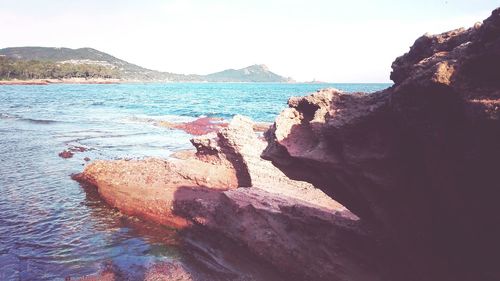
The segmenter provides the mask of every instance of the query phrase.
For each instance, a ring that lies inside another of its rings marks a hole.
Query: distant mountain
[[[40,67],[38,62],[53,63],[64,66],[71,65],[78,65],[79,69],[94,68],[106,69],[110,73],[114,73],[113,77],[128,80],[151,81],[197,81],[220,82],[288,82],[292,79],[283,77],[272,72],[265,65],[255,65],[236,70],[230,69],[215,73],[206,75],[189,75],[166,72],[162,72],[144,68],[120,59],[106,53],[90,48],[81,48],[77,49],[63,48],[39,47],[14,47],[8,48],[0,49],[0,56],[19,61],[31,61],[31,63],[24,64],[24,67],[29,69],[31,65],[36,65],[39,74]],[[55,67],[51,65],[43,67]]]
[[[291,82],[293,79],[283,77],[270,71],[267,66],[263,65],[253,65],[240,69],[228,69],[217,73],[209,74],[203,77],[208,81],[227,82]]]

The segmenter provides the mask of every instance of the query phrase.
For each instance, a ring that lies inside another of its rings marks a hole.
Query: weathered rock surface
[[[496,264],[500,257],[500,205],[497,201],[500,194],[497,172],[500,165],[500,9],[495,9],[489,18],[469,29],[460,29],[438,35],[425,35],[418,39],[408,53],[396,59],[391,76],[396,85],[386,90],[372,94],[346,94],[336,90],[324,90],[307,97],[290,99],[288,108],[281,113],[270,131],[266,134],[269,144],[263,155],[292,178],[310,182],[347,207],[363,220],[373,223],[379,233],[394,241],[394,247],[402,253],[398,264],[393,266],[412,265],[406,276],[420,280],[500,280],[500,271]]]
[[[254,131],[254,123],[244,117],[236,116],[230,124],[216,133],[194,138],[192,142],[196,149],[196,153],[185,151],[177,155],[177,159],[163,160],[153,158],[144,160],[95,161],[87,165],[83,173],[73,176],[77,180],[96,186],[99,193],[106,202],[127,214],[154,221],[158,223],[183,229],[188,237],[194,232],[210,231],[244,246],[246,250],[276,268],[290,280],[292,275],[296,281],[311,277],[315,280],[343,280],[347,275],[372,277],[359,280],[379,280],[378,263],[369,260],[378,252],[376,241],[367,235],[368,226],[361,225],[358,218],[344,207],[308,183],[289,179],[270,162],[259,158],[266,144]],[[189,247],[196,247],[200,242],[187,239]],[[313,230],[315,226],[326,229],[320,235]],[[337,256],[339,252],[351,253],[340,260]],[[248,280],[226,272],[232,276],[230,280]],[[212,256],[213,250],[206,250],[203,256]],[[251,280],[267,280],[257,278],[254,272]],[[324,243],[336,246],[324,249]],[[315,256],[321,256],[321,262],[314,260]],[[273,254],[264,252],[273,247]],[[224,192],[232,189],[237,192],[231,193]],[[330,241],[334,236],[340,239]]]
[[[249,119],[241,116],[235,116],[229,127],[221,130],[216,134],[194,138],[192,142],[196,149],[198,158],[211,163],[231,163],[238,176],[238,187],[247,187],[254,186],[272,193],[283,194],[295,198],[305,200],[313,204],[334,210],[347,210],[343,206],[330,198],[310,184],[302,181],[297,181],[289,179],[284,173],[273,165],[268,161],[264,161],[261,157],[262,151],[266,148],[267,144],[264,140],[258,138],[253,129],[255,124]]]
[[[164,120],[151,119],[137,118],[133,118],[133,120],[137,121],[150,123],[156,126],[172,129],[182,130],[187,133],[195,136],[199,136],[211,133],[216,133],[223,128],[225,128],[229,125],[228,121],[222,118],[210,117],[201,117],[192,121],[186,122],[172,122]],[[254,131],[262,133],[268,130],[271,125],[270,123],[260,122],[254,122],[252,126]]]
[[[193,277],[190,272],[183,267],[182,264],[176,263],[164,263],[160,264],[157,264],[148,269],[144,277],[144,281],[160,281],[164,280],[187,281],[192,281],[196,280],[196,277]]]
[[[381,247],[376,242],[368,227],[349,211],[344,210],[334,211],[283,195],[268,192],[260,188],[250,187],[217,193],[218,197],[196,200],[176,200],[174,206],[175,213],[192,219],[196,223],[242,244],[260,259],[269,263],[285,274],[287,280],[386,280],[380,271]],[[185,192],[192,192],[190,187],[178,189],[177,194],[182,197]]]
[[[91,184],[97,187],[99,193],[107,203],[126,214],[135,216],[154,221],[161,224],[176,227],[185,227],[188,223],[184,218],[173,215],[172,210],[175,192],[179,186],[189,186],[198,187],[202,190],[208,188],[225,190],[238,187],[238,181],[231,166],[217,165],[194,159],[182,161],[168,161],[151,158],[143,160],[95,161],[87,165],[83,173],[74,176],[74,179]],[[194,190],[192,194],[183,195],[192,199],[204,195]]]
[[[61,152],[57,155],[60,157],[65,159],[70,158],[72,158],[74,154],[73,152],[68,150],[65,150]]]
[[[240,187],[258,186],[271,192],[286,194],[291,197],[308,200],[313,204],[334,210],[346,210],[344,207],[307,183],[288,179],[283,173],[269,162],[261,159],[260,155],[266,146],[266,142],[258,138],[253,129],[254,123],[248,118],[236,116],[228,127],[222,129],[218,132],[194,138],[192,142],[197,150],[194,154],[188,151],[184,151],[174,159],[167,161],[159,159],[104,161],[96,161],[87,165],[83,173],[73,176],[77,180],[86,182],[98,187],[99,192],[108,203],[128,214],[147,218],[166,225],[173,219],[170,208],[174,193],[178,187],[186,186],[193,187],[200,187],[200,190],[209,189],[225,190]]]
[[[183,122],[179,123],[164,121],[154,121],[154,124],[163,127],[182,130],[192,135],[202,135],[217,131],[222,128],[227,127],[228,123],[221,118],[202,117],[190,122]]]

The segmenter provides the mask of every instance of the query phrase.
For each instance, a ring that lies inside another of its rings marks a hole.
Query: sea
[[[391,84],[292,84],[270,83],[136,83],[132,84],[68,84],[0,86],[0,280],[63,280],[95,273],[110,264],[130,280],[139,280],[146,269],[152,265],[166,261],[180,262],[189,265],[197,262],[186,258],[176,238],[176,231],[123,215],[103,202],[96,192],[82,186],[71,179],[71,175],[82,171],[87,159],[135,159],[149,157],[167,158],[175,151],[192,148],[189,141],[192,136],[182,131],[154,126],[155,121],[186,122],[202,117],[219,117],[229,120],[236,114],[245,115],[256,121],[272,122],[282,109],[287,108],[287,100],[292,96],[303,96],[324,88],[335,88],[348,92],[374,92],[387,88]],[[58,156],[61,151],[81,148],[85,151],[75,151],[74,157],[65,159]]]

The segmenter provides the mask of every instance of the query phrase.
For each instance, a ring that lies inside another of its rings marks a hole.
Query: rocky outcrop
[[[193,138],[192,143],[196,149],[196,153],[185,151],[176,158],[168,160],[157,159],[135,160],[95,161],[86,166],[83,173],[75,175],[74,179],[97,186],[102,197],[110,204],[128,214],[150,219],[166,225],[175,220],[172,216],[171,208],[175,191],[180,187],[197,187],[192,191],[199,197],[198,190],[226,190],[241,187],[257,186],[270,192],[286,194],[290,197],[309,200],[317,205],[334,210],[345,210],[345,208],[308,183],[289,179],[284,173],[272,165],[271,162],[262,160],[260,156],[267,143],[259,138],[253,129],[254,124],[250,119],[237,115],[228,126],[221,128],[219,132]]]
[[[189,122],[174,122],[163,120],[152,119],[146,118],[139,118],[135,117],[131,119],[134,121],[144,122],[152,124],[156,126],[173,129],[181,130],[189,134],[194,136],[198,136],[205,135],[211,133],[216,133],[223,128],[228,126],[228,121],[222,118],[210,117],[201,117]],[[270,128],[271,124],[264,122],[253,122],[253,129],[255,132],[262,133],[266,131]]]
[[[254,186],[272,193],[283,194],[295,198],[310,201],[319,206],[334,210],[345,210],[345,208],[308,183],[289,179],[284,173],[269,162],[262,159],[261,155],[267,144],[265,141],[257,137],[255,133],[255,124],[248,118],[241,116],[236,116],[228,127],[221,130],[216,134],[193,138],[192,142],[197,150],[197,158],[214,164],[221,163],[231,163],[237,175],[239,187],[249,187]]]
[[[369,227],[346,209],[334,211],[287,196],[268,192],[259,188],[252,187],[237,189],[220,193],[216,198],[196,200],[176,200],[174,209],[177,214],[192,218],[200,225],[225,237],[242,244],[260,259],[267,262],[285,274],[287,280],[388,280],[381,271],[381,260],[382,254],[381,245],[377,244]],[[185,192],[191,192],[191,188],[181,188],[177,191],[180,196]]]
[[[68,150],[65,150],[63,151],[58,154],[59,156],[60,157],[65,159],[70,158],[72,158],[74,154],[73,152]]]
[[[263,155],[292,178],[306,180],[343,204],[363,220],[372,223],[381,235],[394,242],[393,247],[401,252],[398,265],[411,265],[406,275],[417,280],[500,280],[500,271],[495,264],[500,258],[500,220],[497,216],[500,212],[497,170],[500,165],[500,9],[496,9],[489,18],[469,29],[460,29],[437,35],[425,35],[418,39],[408,53],[395,60],[391,77],[395,83],[391,88],[372,94],[347,94],[333,89],[320,91],[307,97],[289,99],[289,108],[281,113],[270,131],[266,134],[269,144]]]
[[[194,159],[183,161],[168,161],[152,158],[144,160],[95,161],[87,165],[83,173],[72,176],[76,180],[96,186],[101,197],[110,205],[117,208],[123,213],[153,221],[164,225],[176,227],[185,227],[190,223],[184,218],[172,214],[173,203],[176,190],[180,186],[195,186],[200,188],[200,192],[195,191],[191,194],[183,194],[191,199],[203,196],[203,190],[207,188],[222,190],[238,187],[238,181],[232,168],[224,165],[215,165]]]
[[[117,208],[123,213],[181,229],[185,237],[197,236],[196,240],[187,238],[185,242],[187,249],[198,248],[207,235],[198,235],[208,231],[240,245],[259,260],[277,269],[280,274],[286,276],[285,280],[345,280],[346,276],[359,276],[361,280],[382,280],[379,263],[372,258],[380,253],[378,243],[369,233],[370,226],[364,224],[346,208],[306,182],[292,180],[268,161],[263,160],[260,156],[267,143],[254,132],[254,123],[246,117],[236,116],[227,127],[221,128],[218,132],[194,138],[192,142],[196,149],[195,153],[183,152],[176,158],[166,160],[156,159],[134,160],[96,161],[87,165],[83,173],[73,176],[77,181],[96,186],[101,197],[112,206]],[[220,263],[222,257],[213,257],[214,250],[202,248],[202,261],[208,256]],[[233,276],[229,280],[247,280]],[[338,256],[340,252],[345,253],[343,257]],[[215,267],[211,262],[207,267]],[[259,274],[253,273],[253,278]]]
[[[156,125],[172,129],[177,129],[182,130],[192,135],[204,135],[212,132],[216,132],[223,127],[227,127],[228,123],[221,118],[202,117],[189,122],[183,122],[179,123],[166,121],[159,121],[153,120]]]

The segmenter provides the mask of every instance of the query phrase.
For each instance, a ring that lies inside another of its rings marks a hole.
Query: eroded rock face
[[[375,257],[381,254],[380,248],[375,238],[370,235],[369,226],[362,223],[357,216],[310,184],[289,179],[285,174],[260,156],[267,143],[254,132],[254,123],[246,117],[236,116],[229,125],[216,133],[194,138],[192,142],[197,153],[181,152],[177,159],[163,160],[158,159],[106,161],[95,161],[88,165],[82,174],[76,175],[75,179],[96,186],[100,195],[111,205],[128,214],[183,229],[187,249],[197,249],[201,260],[211,259],[207,267],[221,271],[221,276],[229,275],[228,280],[265,280],[275,269],[284,280],[344,280],[349,276],[356,276],[360,280],[384,280],[380,271],[381,266]],[[204,248],[207,232],[224,240],[233,241],[252,255],[247,255],[251,264],[265,263],[249,276],[240,276],[220,265],[225,257],[213,256],[220,250]],[[266,274],[262,275],[262,271],[266,266],[271,267]],[[274,276],[272,280],[282,280]]]
[[[185,193],[183,197],[192,199],[202,197],[204,189],[225,190],[238,187],[238,181],[231,166],[216,165],[195,159],[191,159],[184,161],[168,161],[152,158],[144,160],[95,161],[87,165],[83,173],[74,176],[74,179],[83,182],[96,186],[99,193],[107,203],[124,213],[156,222],[164,225],[176,227],[185,227],[190,224],[185,218],[176,216],[172,212],[173,203],[177,187],[186,186],[198,187],[202,192],[194,191],[189,194]]]
[[[195,138],[191,141],[197,149],[197,155],[199,158],[212,163],[231,163],[239,178],[238,187],[249,187],[254,186],[272,193],[281,194],[285,194],[291,197],[308,201],[319,206],[335,210],[346,210],[344,206],[333,200],[307,182],[292,180],[287,177],[282,171],[277,168],[269,161],[264,161],[261,157],[262,152],[267,147],[267,142],[257,137],[254,131],[254,123],[248,118],[241,116],[235,116],[229,127],[221,129],[217,134]]]
[[[438,35],[425,35],[417,40],[408,53],[395,60],[391,77],[396,84],[387,90],[372,94],[347,94],[334,90],[324,90],[307,97],[290,99],[288,108],[282,112],[267,135],[269,144],[263,156],[270,160],[292,178],[309,181],[343,204],[361,218],[374,224],[381,233],[385,233],[406,259],[400,261],[415,267],[407,274],[423,280],[498,280],[500,273],[494,263],[500,259],[500,220],[497,215],[500,211],[497,170],[500,165],[500,9],[496,9],[489,18],[469,29],[460,29]]]
[[[192,218],[200,225],[242,244],[261,259],[271,264],[286,274],[288,280],[386,280],[380,271],[380,264],[378,260],[382,255],[382,251],[373,238],[368,226],[363,224],[357,217],[347,210],[334,211],[293,198],[268,192],[260,188],[253,187],[239,189],[218,193],[218,197],[209,199],[176,201],[174,209],[177,214]],[[188,188],[180,188],[177,193],[191,192]]]
[[[95,161],[86,166],[83,173],[73,176],[76,180],[88,183],[97,187],[100,194],[109,204],[119,209],[124,213],[148,219],[162,224],[180,227],[186,226],[187,221],[172,214],[171,208],[174,200],[191,200],[206,193],[205,190],[226,190],[241,187],[257,186],[270,192],[286,194],[291,197],[305,199],[321,207],[344,211],[344,207],[321,192],[308,183],[288,179],[283,172],[273,166],[271,162],[262,160],[259,155],[266,146],[265,141],[259,139],[253,130],[254,123],[249,119],[241,116],[236,116],[228,127],[223,128],[218,132],[195,138],[191,141],[197,150],[195,154],[188,152],[183,152],[180,159],[163,160],[159,159],[102,161]],[[181,187],[189,187],[193,189],[190,194],[184,193],[182,198],[174,198],[175,191]]]

